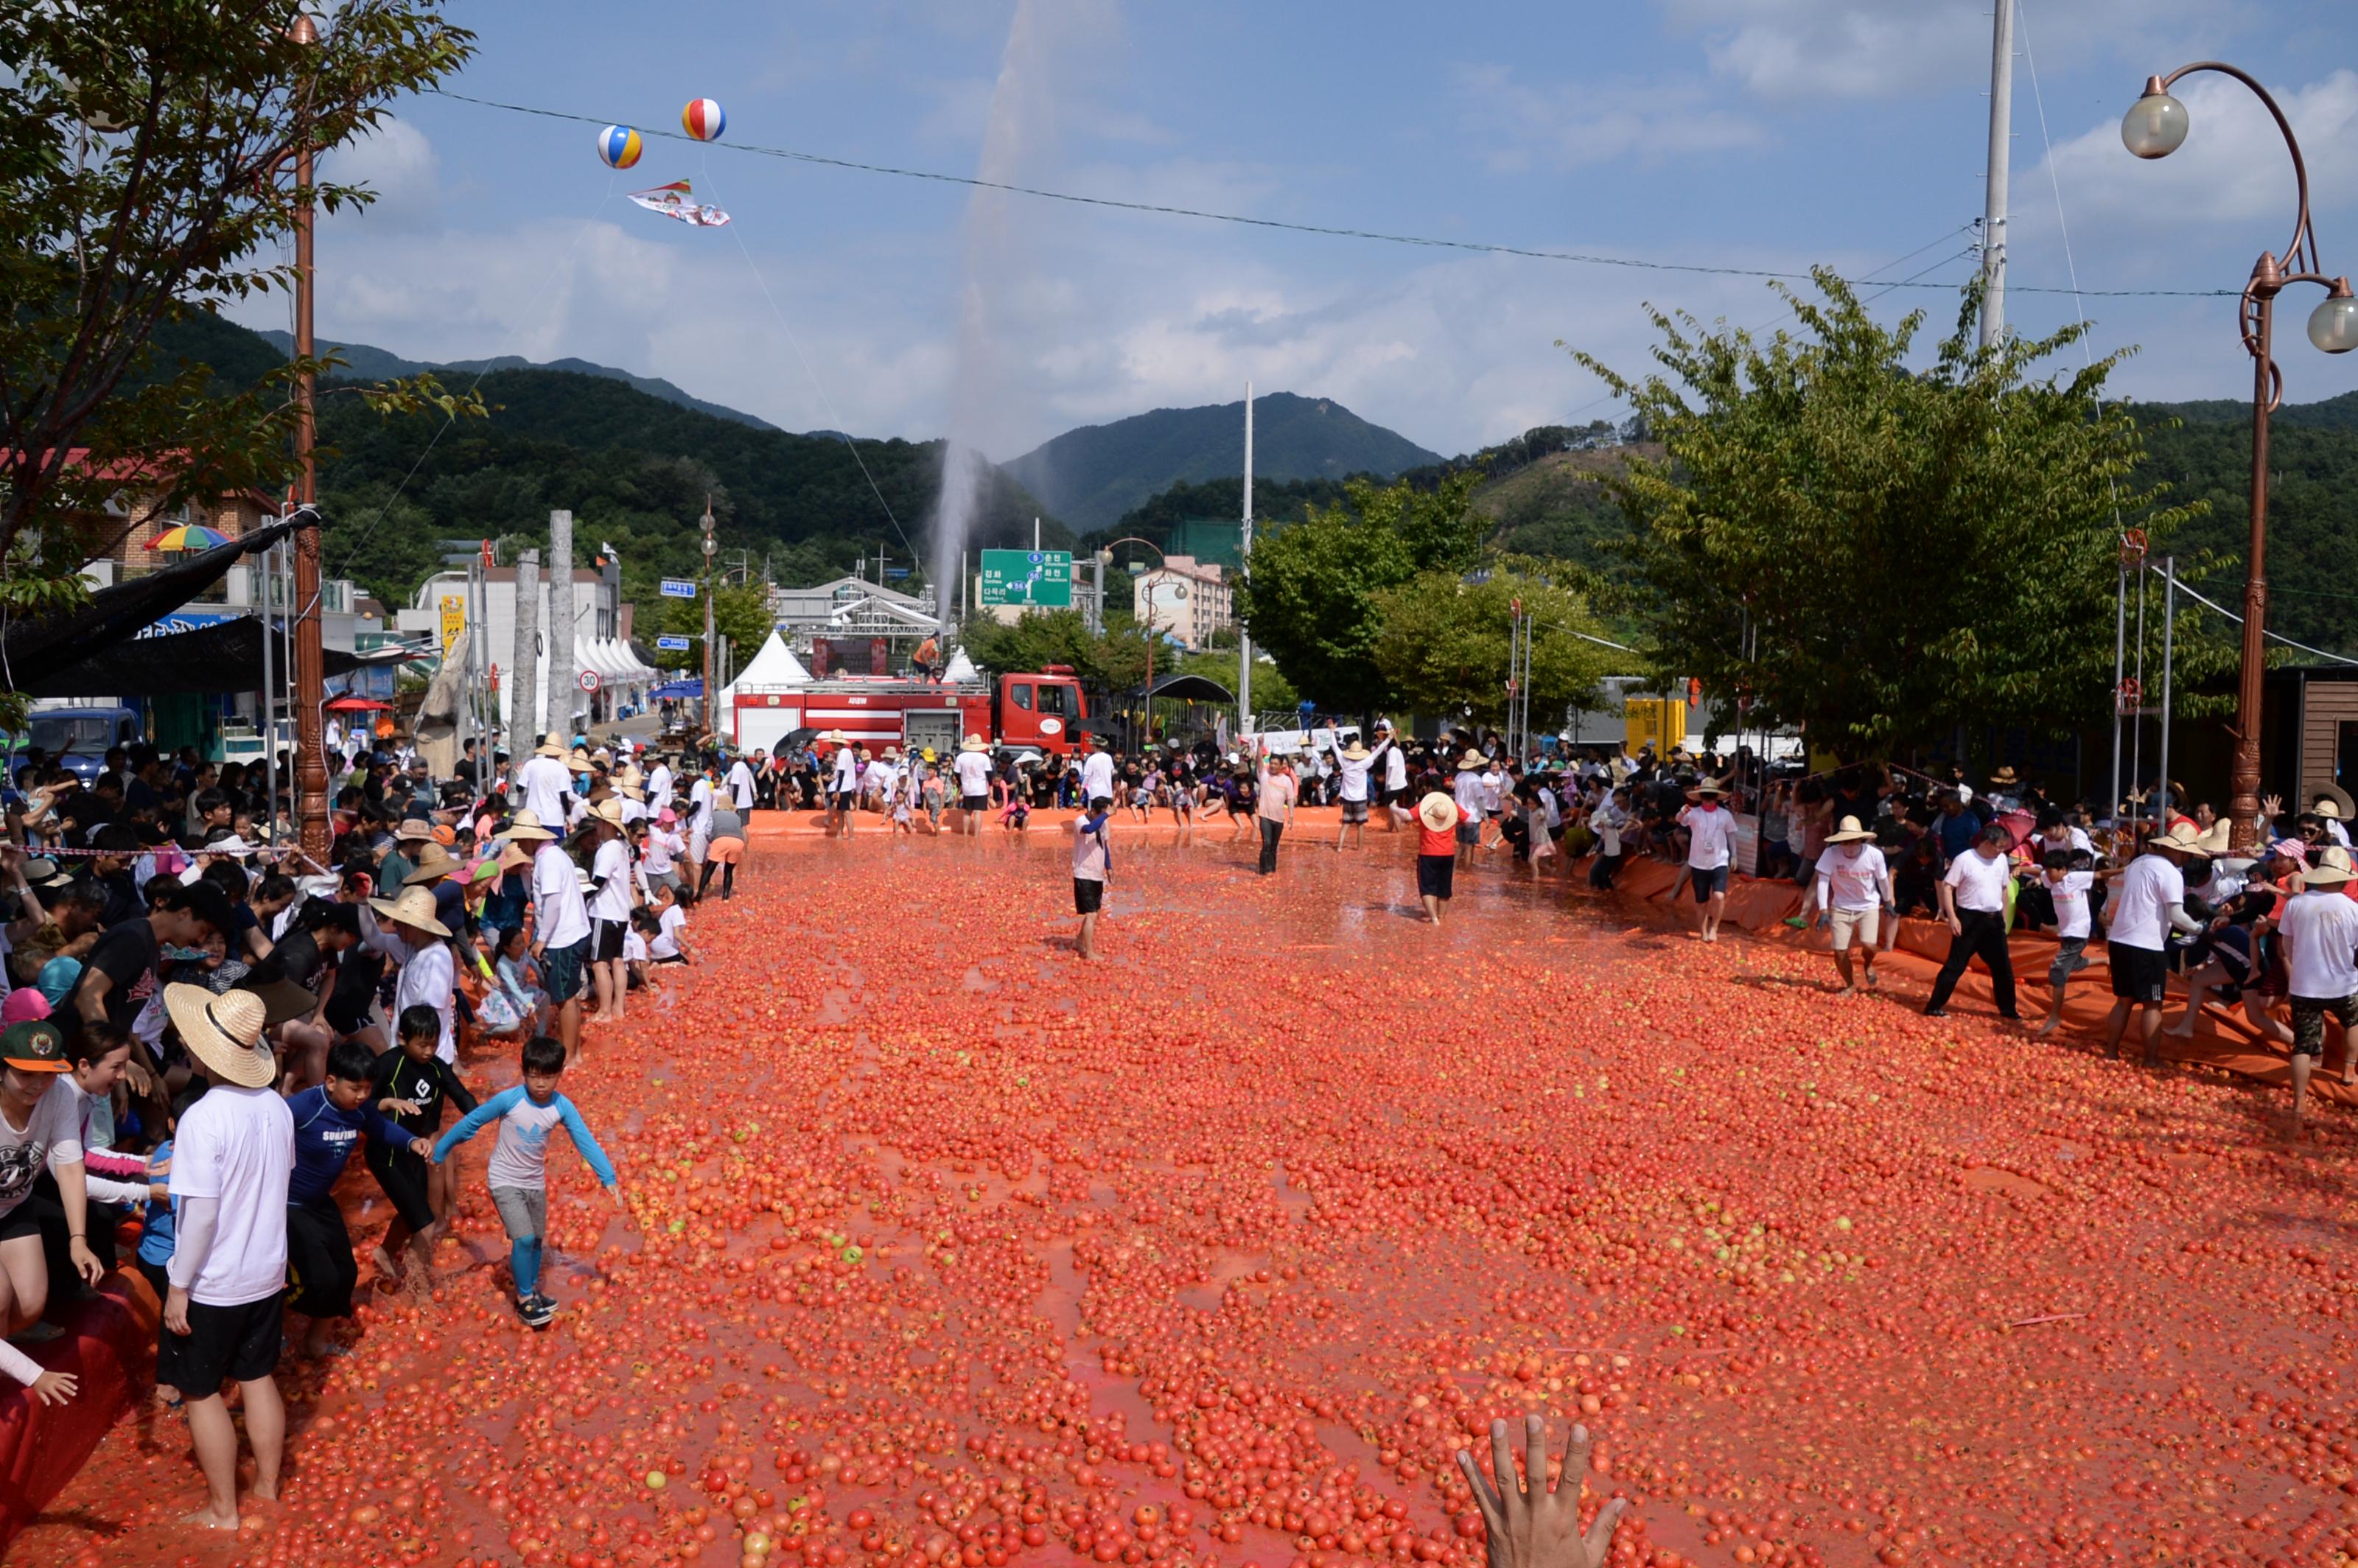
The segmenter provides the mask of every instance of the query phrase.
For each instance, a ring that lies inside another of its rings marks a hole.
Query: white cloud
[[[2249,250],[2277,249],[2288,238],[2296,206],[2292,167],[2279,132],[2262,103],[2244,86],[2212,73],[2181,79],[2174,90],[2188,109],[2191,129],[2185,144],[2168,158],[2150,163],[2129,155],[2121,140],[2117,120],[2105,120],[2053,149],[2051,171],[2043,162],[2016,184],[2027,227],[2035,232],[2053,228],[2050,178],[2059,183],[2070,223],[2082,236],[2125,232],[2209,243],[2213,225],[2249,229]],[[2358,159],[2345,155],[2358,141],[2358,74],[2345,68],[2317,82],[2276,94],[2309,158],[2312,210],[2321,213],[2358,202]],[[2129,265],[2143,254],[2148,266],[2173,261],[2168,251],[2114,246]],[[2336,252],[2326,260],[2347,271],[2350,253]]]
[[[319,159],[319,178],[324,182],[367,187],[376,196],[367,209],[372,232],[415,232],[438,226],[441,210],[441,164],[428,138],[407,121],[387,116],[372,131]]]
[[[1672,156],[1755,145],[1765,138],[1759,116],[1717,107],[1721,95],[1693,83],[1628,84],[1570,82],[1537,86],[1520,81],[1509,68],[1499,65],[1462,66],[1454,73],[1455,91],[1466,103],[1467,126],[1491,146],[1487,157],[1494,170],[1515,173],[1539,161],[1559,168],[1634,160],[1650,162]]]

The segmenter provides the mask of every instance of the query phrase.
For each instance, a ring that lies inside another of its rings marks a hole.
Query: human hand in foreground
[[[78,1379],[75,1375],[55,1369],[43,1371],[29,1386],[29,1393],[41,1403],[49,1405],[61,1405],[70,1400],[78,1391]]]
[[[1585,1538],[1580,1530],[1579,1508],[1592,1448],[1585,1425],[1572,1426],[1558,1483],[1552,1490],[1547,1484],[1547,1431],[1544,1418],[1531,1413],[1525,1418],[1526,1476],[1518,1479],[1509,1442],[1508,1423],[1502,1420],[1490,1423],[1495,1488],[1468,1451],[1460,1450],[1456,1457],[1485,1523],[1489,1568],[1602,1568],[1627,1502],[1617,1498],[1603,1503]]]

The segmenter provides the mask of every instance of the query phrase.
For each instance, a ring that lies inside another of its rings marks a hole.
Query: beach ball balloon
[[[641,157],[643,147],[640,134],[631,127],[609,124],[598,134],[598,151],[602,162],[611,168],[627,169],[634,166]]]
[[[725,128],[726,119],[722,106],[716,101],[707,98],[700,98],[689,102],[684,108],[681,116],[683,126],[688,135],[699,141],[718,140]]]

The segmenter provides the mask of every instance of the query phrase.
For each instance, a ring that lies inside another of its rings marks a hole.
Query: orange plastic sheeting
[[[130,1400],[149,1384],[161,1307],[143,1277],[128,1268],[106,1278],[97,1297],[66,1308],[60,1315],[65,1336],[28,1350],[42,1366],[73,1373],[79,1379],[78,1396],[62,1406],[44,1406],[12,1382],[0,1394],[0,1552],[65,1488]]]

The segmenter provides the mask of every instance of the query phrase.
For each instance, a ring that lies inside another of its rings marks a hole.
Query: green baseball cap
[[[0,1058],[7,1066],[28,1072],[62,1073],[69,1069],[63,1032],[54,1023],[46,1020],[25,1020],[0,1031]]]

